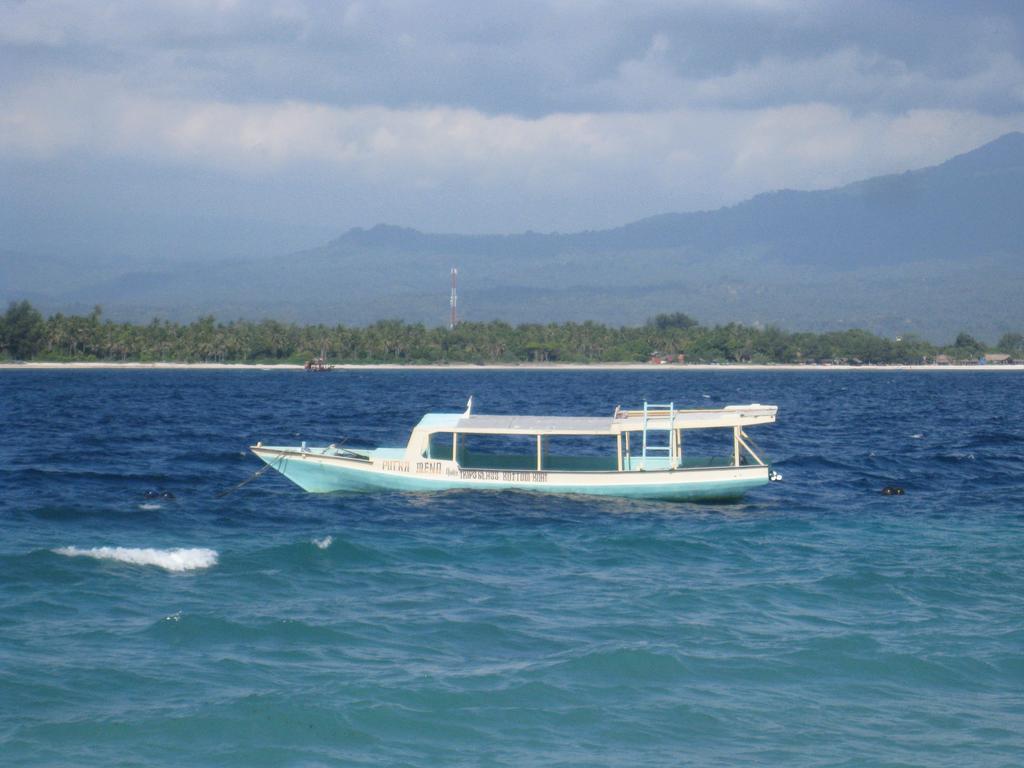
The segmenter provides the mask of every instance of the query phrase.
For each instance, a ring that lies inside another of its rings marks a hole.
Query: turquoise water
[[[370,372],[0,372],[0,522],[0,764],[100,766],[450,765],[463,766],[781,765],[816,766],[1018,766],[1024,763],[1024,435],[1021,374],[763,372]],[[699,406],[763,401],[780,405],[780,423],[751,431],[785,477],[733,504],[691,505],[502,493],[311,495],[270,474],[219,500],[217,492],[241,482],[261,465],[244,448],[255,441],[400,445],[423,411],[460,409],[471,393],[480,412],[603,413],[647,399]],[[906,487],[905,497],[881,496],[889,482]],[[164,489],[175,498],[145,498]]]

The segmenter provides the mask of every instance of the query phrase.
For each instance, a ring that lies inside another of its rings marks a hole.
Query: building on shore
[[[979,361],[979,363],[989,365],[1005,365],[1012,364],[1014,361],[1009,354],[1001,353],[986,353]]]

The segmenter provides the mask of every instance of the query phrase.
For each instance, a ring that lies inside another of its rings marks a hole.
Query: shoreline
[[[451,364],[336,364],[333,371],[413,370],[420,371],[668,371],[676,372],[695,371],[877,371],[887,372],[904,371],[1024,371],[1024,364],[974,365],[899,364],[887,365],[763,364],[742,363],[730,364],[677,364],[655,365],[648,363],[509,363],[480,364],[455,363]],[[0,371],[9,370],[200,370],[223,371],[291,371],[306,372],[302,364],[188,363],[155,362],[151,363],[129,362],[22,362],[18,363],[0,363]]]

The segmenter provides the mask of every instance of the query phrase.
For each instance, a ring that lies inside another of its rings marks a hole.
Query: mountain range
[[[0,300],[28,299],[45,311],[83,312],[100,303],[107,317],[144,321],[156,316],[182,321],[212,313],[220,319],[269,317],[307,323],[360,325],[391,317],[438,326],[447,321],[449,270],[458,267],[461,318],[518,322],[596,321],[608,324],[637,324],[658,313],[682,311],[707,323],[775,324],[790,330],[827,330],[858,327],[891,336],[912,333],[943,343],[963,329],[987,340],[1024,327],[1024,134],[1013,133],[933,167],[873,178],[831,190],[770,192],[720,210],[658,215],[616,228],[567,234],[464,235],[427,233],[389,225],[353,229],[321,247],[273,258],[195,263],[143,263],[129,269],[115,256],[100,260],[0,252]]]

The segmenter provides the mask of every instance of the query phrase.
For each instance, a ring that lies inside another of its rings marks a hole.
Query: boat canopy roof
[[[415,429],[429,433],[448,432],[471,434],[534,435],[615,435],[623,432],[644,430],[644,410],[621,411],[617,409],[613,415],[606,417],[547,416],[523,415],[467,415],[463,413],[435,413],[425,415]],[[775,422],[777,406],[752,404],[740,406],[729,406],[719,409],[681,410],[648,410],[646,428],[650,430],[716,428],[750,425]]]

